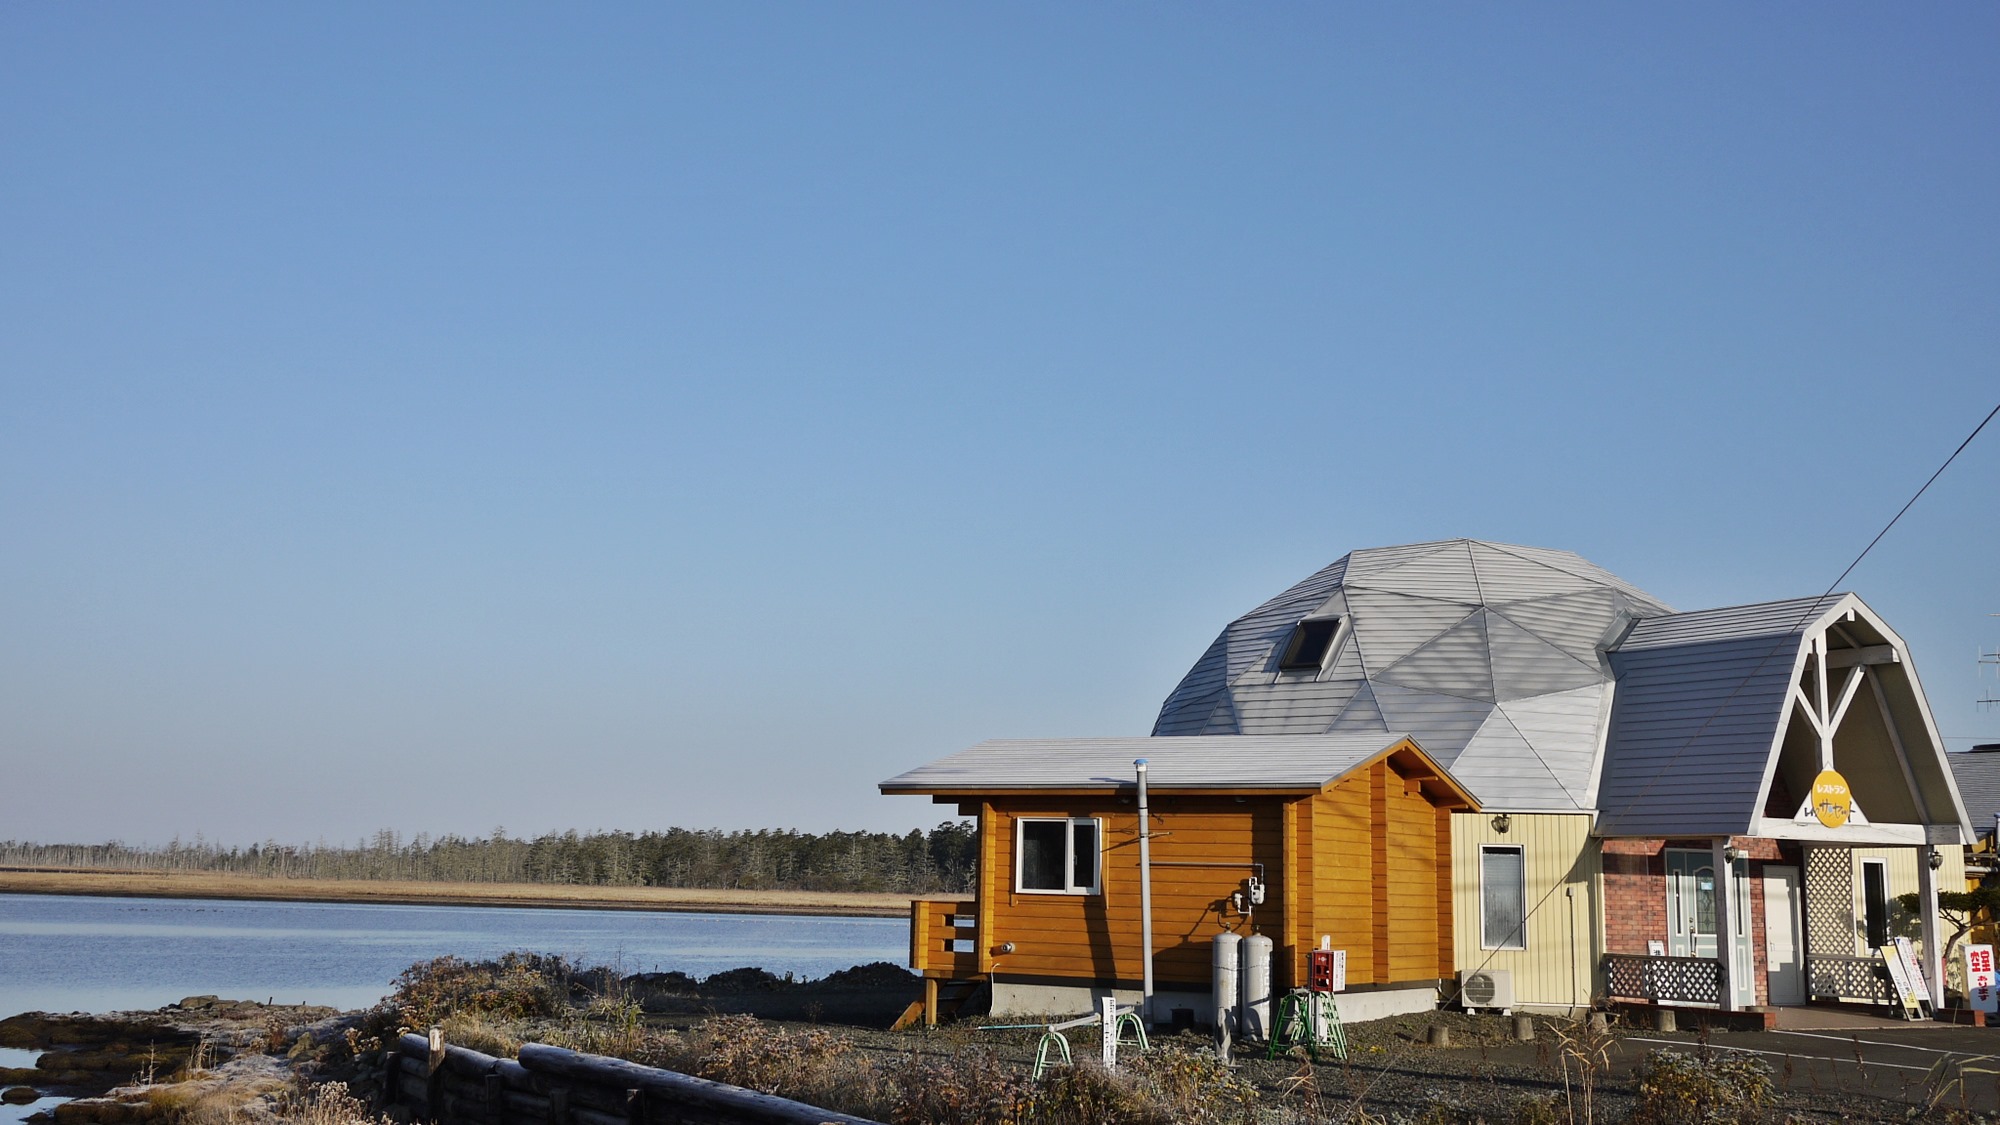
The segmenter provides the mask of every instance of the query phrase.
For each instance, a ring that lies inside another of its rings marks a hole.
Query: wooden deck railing
[[[1812,955],[1807,958],[1806,975],[1810,994],[1813,999],[1845,1000],[1892,1005],[1896,1004],[1896,994],[1880,958],[1875,956]]]
[[[910,927],[910,967],[920,975],[944,979],[967,979],[978,974],[978,957],[975,944],[976,902],[972,900],[919,898],[912,901]]]
[[[1721,966],[1715,958],[1605,954],[1603,958],[1607,994],[1612,998],[1675,1006],[1721,1007]]]

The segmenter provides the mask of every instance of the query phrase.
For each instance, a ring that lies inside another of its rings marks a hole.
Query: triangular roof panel
[[[1374,680],[1414,689],[1487,701],[1494,699],[1494,674],[1489,660],[1487,635],[1484,626],[1485,611],[1475,611],[1462,622],[1427,642],[1390,666],[1371,671]]]
[[[1431,599],[1364,589],[1353,589],[1348,598],[1352,618],[1353,642],[1358,645],[1364,666],[1370,675],[1374,675],[1465,620],[1478,610],[1477,605]]]
[[[1365,588],[1478,605],[1483,600],[1480,585],[1465,544],[1457,543],[1440,550],[1385,568],[1371,569],[1368,573],[1351,577],[1347,582],[1348,588]]]
[[[1528,631],[1491,608],[1483,612],[1486,634],[1491,650],[1495,697],[1501,700],[1521,699],[1598,684],[1603,680],[1602,670],[1594,661],[1588,664]]]

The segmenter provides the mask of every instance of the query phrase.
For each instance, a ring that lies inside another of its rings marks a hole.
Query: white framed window
[[[1102,823],[1096,818],[1021,818],[1016,821],[1016,888],[1019,892],[1084,895],[1100,893]]]
[[[1485,845],[1480,848],[1480,888],[1482,948],[1492,950],[1519,950],[1525,948],[1526,903],[1523,850],[1520,846]]]

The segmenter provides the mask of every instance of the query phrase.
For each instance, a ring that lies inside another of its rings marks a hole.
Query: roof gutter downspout
[[[1148,760],[1142,757],[1134,762],[1136,774],[1140,879],[1141,938],[1143,955],[1143,970],[1140,1018],[1151,1024],[1151,1008],[1154,991],[1154,969],[1152,927],[1152,900],[1150,870],[1150,829],[1147,780]]]

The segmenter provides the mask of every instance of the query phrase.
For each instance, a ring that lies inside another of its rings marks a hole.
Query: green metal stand
[[[1121,1049],[1126,1041],[1126,1034],[1128,1030],[1132,1033],[1133,1040],[1142,1052],[1150,1051],[1150,1046],[1143,1022],[1135,1011],[1129,1011],[1120,1014],[1117,1018],[1114,1030],[1114,1040]]]
[[[1317,994],[1296,988],[1280,1000],[1267,1054],[1267,1059],[1276,1059],[1281,1052],[1303,1045],[1314,1062],[1319,1060],[1319,1048],[1326,1047],[1335,1059],[1347,1059],[1348,1049],[1343,1026],[1330,994]],[[1319,1010],[1320,1024],[1315,1032],[1314,1008]],[[1322,1003],[1318,998],[1323,995],[1327,999]]]
[[[1044,1032],[1038,1044],[1035,1064],[1032,1076],[1033,1080],[1040,1080],[1049,1062],[1049,1051],[1052,1046],[1059,1052],[1061,1064],[1065,1066],[1073,1065],[1070,1046],[1065,1036],[1055,1030],[1051,1029]]]

